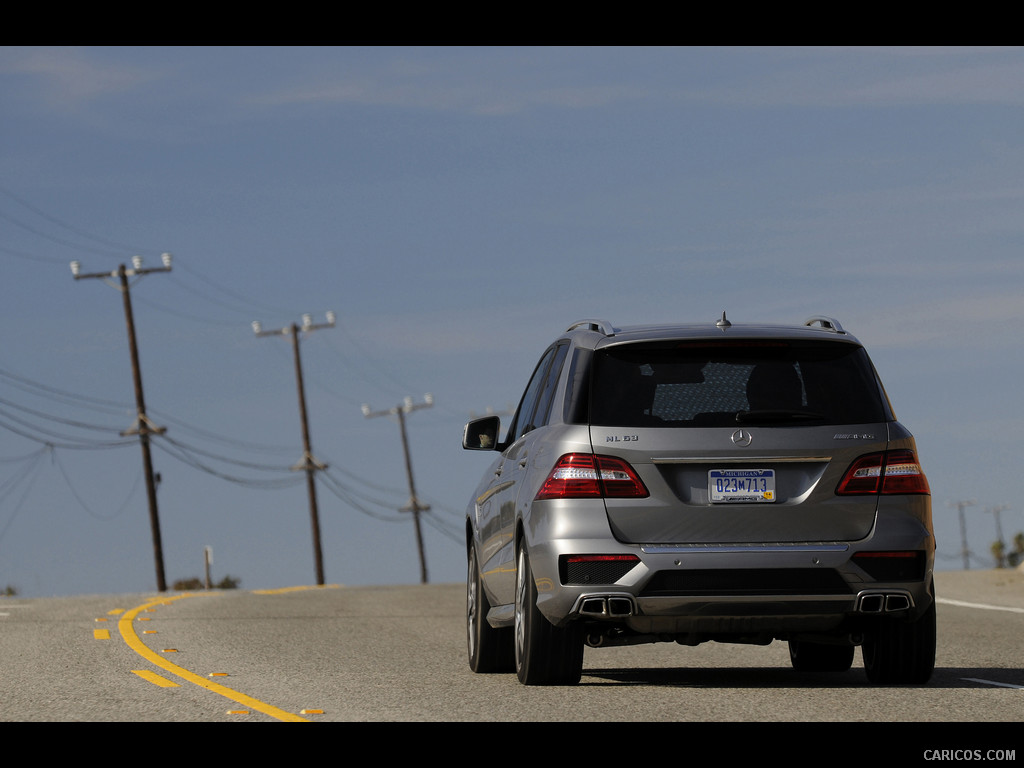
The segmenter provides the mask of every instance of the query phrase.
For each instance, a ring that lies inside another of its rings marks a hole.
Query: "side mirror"
[[[469,450],[496,450],[498,446],[498,438],[500,430],[500,420],[498,416],[488,416],[470,421],[464,428],[463,448]]]

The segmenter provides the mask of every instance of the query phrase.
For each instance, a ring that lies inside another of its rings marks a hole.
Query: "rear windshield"
[[[684,427],[711,427],[743,424],[764,425],[827,424],[831,425],[877,423],[892,419],[873,368],[862,347],[846,343],[783,341],[738,341],[624,345],[612,347],[595,354],[590,402],[592,424],[609,426]]]

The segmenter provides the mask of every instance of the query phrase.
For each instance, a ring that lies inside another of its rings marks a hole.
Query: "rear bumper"
[[[558,565],[565,541],[560,546],[545,554],[530,553],[540,582],[548,587],[538,595],[538,608],[554,623],[561,626],[571,621],[612,624],[642,634],[689,635],[693,634],[722,635],[775,634],[855,630],[881,617],[916,618],[930,606],[933,553],[920,542],[919,565],[899,579],[878,580],[858,565],[853,556],[866,547],[846,544],[701,547],[612,547],[613,552],[630,551],[641,559],[614,583],[598,584],[575,572],[576,583],[565,583],[566,570]],[[575,541],[570,553],[603,551],[584,545]]]
[[[794,634],[843,632],[854,635],[881,617],[914,618],[933,598],[926,592],[915,594],[916,590],[903,587],[867,589],[853,596],[824,599],[820,596],[768,596],[758,599],[745,598],[725,599],[719,597],[637,598],[629,594],[592,592],[579,596],[570,614],[573,620],[612,623],[644,635],[696,636],[703,639],[732,635],[749,636],[765,635],[770,637]]]
[[[526,529],[526,540],[538,588],[537,608],[553,623],[560,626],[573,621],[613,625],[639,633],[678,635],[692,633],[721,634],[835,632],[862,626],[886,616],[914,620],[931,606],[935,542],[931,532],[930,499],[890,497],[879,504],[875,525],[866,537],[856,541],[705,544],[629,544],[615,540],[600,502],[536,505]],[[636,562],[609,576],[604,564],[591,571],[578,565],[566,567],[568,555],[635,555]],[[908,558],[863,557],[864,553],[918,553]]]

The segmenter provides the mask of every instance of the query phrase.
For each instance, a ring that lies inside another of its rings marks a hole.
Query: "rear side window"
[[[590,415],[592,424],[612,426],[689,427],[795,424],[853,424],[876,423],[891,419],[872,365],[862,347],[844,343],[785,341],[737,341],[622,345],[597,352],[593,368]]]
[[[561,344],[547,350],[536,368],[524,394],[508,436],[509,442],[513,442],[532,430],[547,424],[558,379],[568,348],[567,344]]]

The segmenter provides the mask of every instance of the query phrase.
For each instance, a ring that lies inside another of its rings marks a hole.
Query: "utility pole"
[[[966,521],[964,513],[964,508],[976,505],[974,500],[961,500],[954,503],[958,510],[960,527],[962,542],[962,553],[964,569],[968,571],[970,567],[969,558],[969,550],[967,540]]]
[[[997,532],[997,542],[999,547],[1000,557],[1000,562],[996,564],[998,568],[1003,568],[1003,558],[1005,554],[1005,542],[1000,518],[1001,512],[1006,511],[1010,508],[1007,504],[1003,504],[994,507],[989,510],[994,516],[996,532]]]
[[[275,331],[263,331],[261,325],[258,321],[251,323],[256,336],[291,335],[297,383],[304,452],[302,461],[292,469],[305,471],[307,476],[307,484],[313,541],[317,585],[324,585],[324,571],[315,480],[315,472],[326,468],[326,465],[317,462],[312,455],[299,343],[301,331],[310,332],[314,330],[334,327],[336,319],[334,312],[326,312],[327,324],[313,324],[311,316],[307,314],[302,316],[302,325],[293,324]]]
[[[412,397],[406,397],[402,404],[388,410],[375,412],[371,411],[369,405],[362,405],[362,412],[366,418],[393,415],[398,417],[410,495],[409,505],[399,511],[412,512],[421,568],[421,583],[426,584],[428,580],[427,571],[420,520],[420,512],[430,511],[430,506],[421,504],[418,499],[415,489],[405,421],[406,415],[420,409],[433,407],[433,398],[431,394],[426,394],[423,403],[414,403]]]
[[[1001,512],[1006,511],[1010,509],[1009,505],[1003,504],[994,507],[989,510],[994,516],[997,538],[1000,544],[1005,544],[1004,536],[1000,518]]]
[[[206,546],[204,549],[204,557],[205,589],[209,591],[212,587],[211,573],[212,555],[212,547]]]
[[[150,522],[153,542],[158,592],[166,592],[166,585],[156,491],[156,483],[153,472],[150,445],[150,435],[165,433],[165,428],[155,426],[147,417],[143,391],[128,277],[140,277],[150,273],[171,271],[171,254],[165,253],[161,256],[163,267],[143,268],[141,256],[132,257],[132,270],[122,264],[113,272],[81,274],[79,261],[71,261],[71,270],[75,279],[99,278],[118,289],[122,294],[128,334],[137,411],[137,418],[134,426],[120,434],[126,436],[138,434],[141,444],[148,500]],[[112,283],[110,278],[116,278],[118,283]]]

